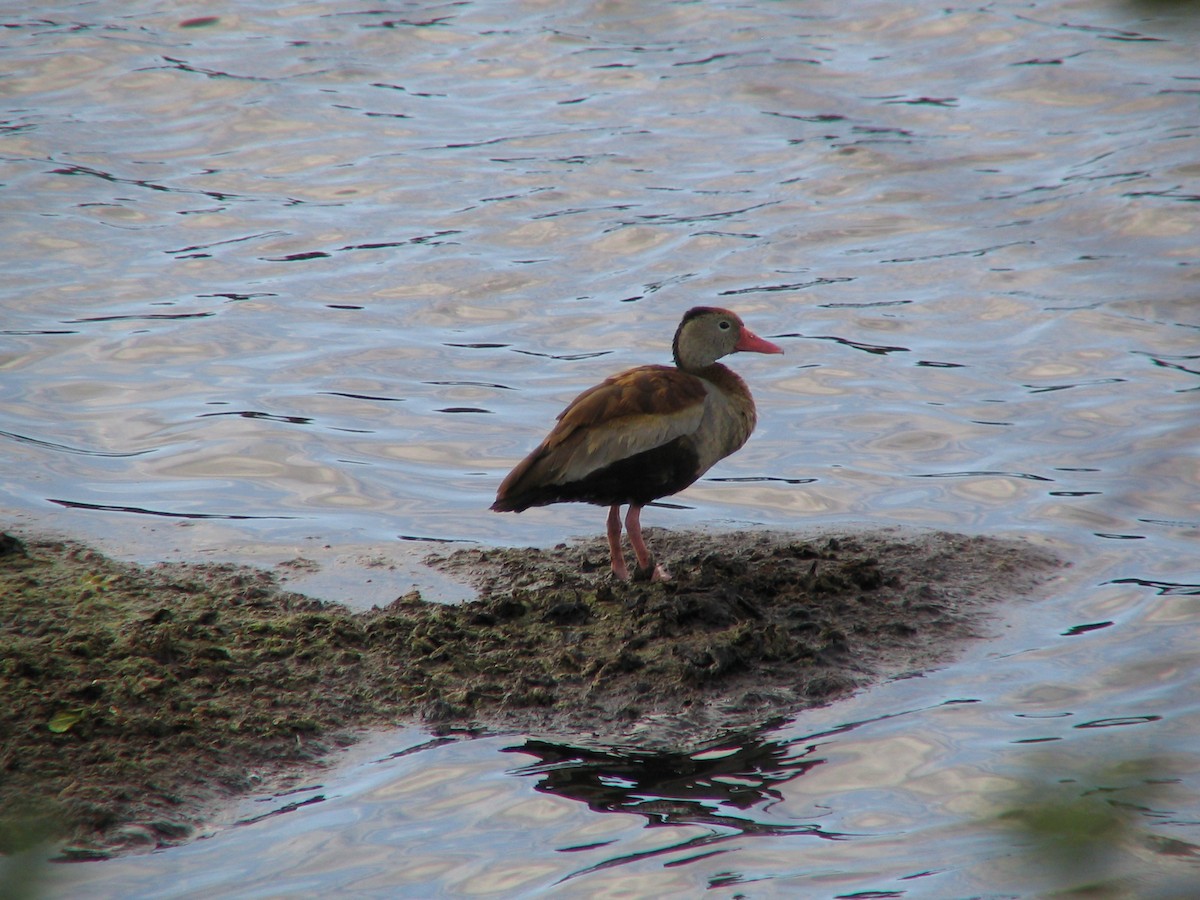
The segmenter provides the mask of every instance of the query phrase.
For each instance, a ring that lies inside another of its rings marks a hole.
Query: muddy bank
[[[426,713],[457,719],[467,709],[483,706],[489,723],[583,743],[631,745],[647,749],[677,750],[709,741],[723,732],[750,728],[809,706],[830,702],[870,683],[925,670],[950,660],[965,640],[987,635],[988,607],[1005,598],[1031,597],[1062,563],[1026,544],[942,533],[894,531],[816,536],[780,532],[698,533],[647,530],[647,541],[668,564],[674,579],[666,584],[614,584],[608,575],[608,549],[603,539],[549,549],[465,550],[429,561],[476,584],[480,597],[470,614],[503,629],[505,646],[494,670],[507,672],[508,660],[520,661],[504,685],[473,682]]]
[[[669,584],[612,584],[603,539],[542,550],[469,550],[430,560],[433,565],[477,585],[479,599],[450,607],[410,594],[363,614],[283,590],[269,572],[222,565],[140,567],[118,563],[81,546],[55,541],[0,540],[0,850],[14,850],[40,828],[65,839],[64,856],[79,858],[180,843],[192,836],[215,806],[234,795],[303,774],[363,728],[420,719],[436,729],[479,728],[528,732],[549,740],[679,750],[843,696],[866,684],[944,663],[964,640],[987,633],[987,607],[1001,599],[1031,596],[1061,565],[1030,545],[963,536],[892,531],[816,537],[781,533],[704,534],[652,531],[648,536],[676,576]]]

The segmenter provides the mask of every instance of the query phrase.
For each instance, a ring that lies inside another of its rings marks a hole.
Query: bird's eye
[[[717,326],[722,330],[729,330],[731,326],[730,320],[721,320]]]

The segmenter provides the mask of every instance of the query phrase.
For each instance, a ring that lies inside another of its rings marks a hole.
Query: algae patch
[[[541,550],[466,550],[430,562],[477,585],[480,598],[454,606],[427,601],[414,592],[364,614],[282,590],[270,573],[227,565],[136,566],[118,563],[76,544],[3,537],[0,546],[0,853],[20,848],[13,822],[35,820],[65,841],[63,856],[81,858],[179,843],[193,836],[217,805],[235,795],[305,773],[363,728],[421,719],[436,729],[478,728],[517,731],[553,740],[666,750],[700,744],[845,695],[863,684],[936,665],[979,628],[987,604],[1029,592],[1058,568],[1057,560],[1024,544],[945,534],[878,532],[817,538],[789,534],[656,532],[651,537],[676,576],[667,584],[612,584],[603,539]]]

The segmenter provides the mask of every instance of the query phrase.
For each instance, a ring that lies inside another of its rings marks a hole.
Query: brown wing
[[[708,392],[702,379],[669,366],[642,366],[615,375],[579,395],[558,417],[558,424],[538,447],[505,478],[500,487],[494,509],[508,509],[520,503],[520,495],[539,488],[576,482],[618,461],[665,444],[697,429],[704,415]]]

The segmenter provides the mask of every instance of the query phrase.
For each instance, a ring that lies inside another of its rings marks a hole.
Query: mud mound
[[[114,562],[78,544],[0,539],[0,853],[20,849],[38,830],[67,839],[64,856],[81,858],[183,842],[222,801],[256,787],[285,785],[364,728],[423,718],[434,729],[516,730],[554,741],[676,750],[696,746],[837,698],[865,684],[944,662],[964,639],[984,633],[987,606],[1003,598],[1028,595],[1059,568],[1057,560],[1024,544],[944,534],[910,535],[894,531],[817,538],[778,533],[647,533],[676,576],[669,584],[612,584],[603,540],[539,550],[470,550],[429,561],[478,585],[479,599],[453,606],[429,601],[414,592],[364,614],[281,590],[268,572],[223,565],[141,567]]]
[[[428,562],[475,584],[480,593],[471,615],[507,632],[497,658],[446,645],[452,657],[474,656],[485,679],[489,669],[507,674],[519,659],[519,682],[498,693],[488,708],[488,723],[602,744],[631,743],[646,749],[677,749],[841,697],[867,684],[927,669],[950,659],[965,639],[986,635],[986,608],[1001,599],[1028,596],[1062,564],[1027,544],[943,533],[917,534],[898,530],[819,537],[757,532],[715,534],[647,531],[648,541],[670,567],[674,580],[661,584],[614,584],[608,576],[607,545],[602,539],[545,550],[463,550]],[[450,705],[440,710],[450,719],[460,718],[476,705],[468,693],[466,707]]]

